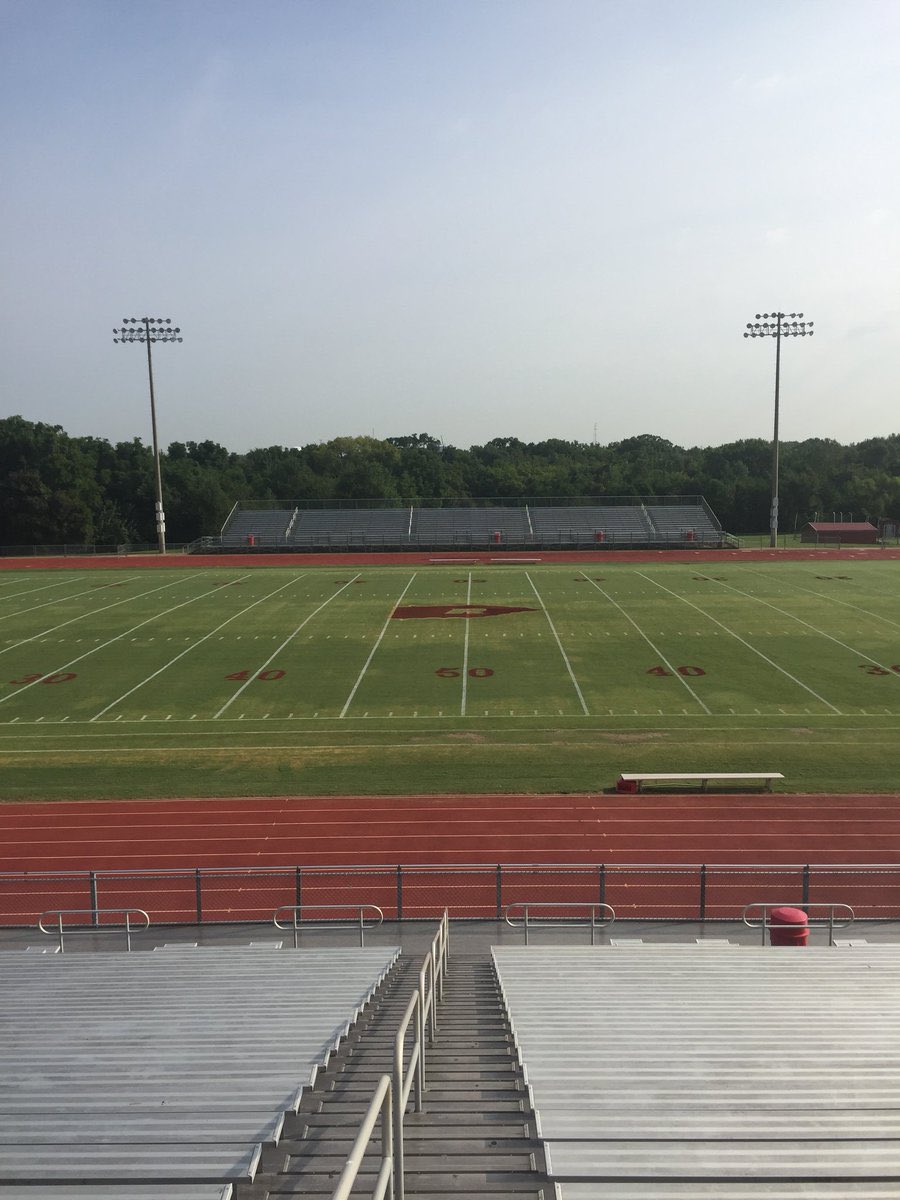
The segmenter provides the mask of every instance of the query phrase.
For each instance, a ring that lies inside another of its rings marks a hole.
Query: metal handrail
[[[279,906],[273,913],[273,925],[281,931],[293,929],[293,947],[298,949],[300,928],[308,931],[331,930],[346,928],[359,928],[359,946],[365,947],[365,930],[376,928],[383,923],[384,917],[382,909],[374,904],[340,904],[325,905],[315,904]],[[336,920],[310,921],[298,920],[304,910],[339,911],[355,910],[357,914],[356,920],[343,922]],[[286,925],[279,922],[279,914],[292,913],[291,923]],[[375,912],[378,918],[366,923],[366,912]]]
[[[852,906],[842,903],[813,903],[807,902],[800,905],[793,901],[781,901],[779,902],[753,902],[745,906],[742,912],[742,921],[748,927],[761,929],[761,944],[766,945],[766,931],[773,929],[801,929],[810,930],[820,928],[828,928],[828,947],[834,946],[833,934],[835,929],[844,929],[854,922],[855,914]],[[772,909],[781,907],[795,907],[806,912],[811,909],[827,909],[827,917],[810,919],[808,915],[805,924],[786,925],[782,923],[774,923],[769,920],[769,914]],[[755,909],[762,910],[762,920],[748,919],[748,913]],[[836,910],[844,910],[850,918],[835,921]]]
[[[394,1148],[392,1083],[389,1075],[384,1074],[380,1078],[332,1196],[332,1200],[348,1200],[362,1163],[365,1151],[372,1137],[379,1114],[381,1118],[381,1164],[371,1196],[373,1200],[395,1200]]]
[[[609,904],[571,901],[561,902],[529,901],[519,901],[508,904],[504,909],[504,919],[509,926],[524,929],[525,945],[529,944],[529,929],[557,927],[562,924],[578,925],[586,920],[590,929],[591,946],[595,944],[595,930],[609,927],[616,919],[615,910]],[[530,918],[531,908],[546,909],[588,909],[588,918],[567,917]],[[522,919],[513,919],[510,914],[514,909],[523,909]],[[597,914],[602,911],[603,916],[597,921]]]
[[[424,1105],[426,1054],[426,1039],[425,1034],[430,1012],[429,1041],[433,1044],[436,1031],[436,1001],[443,996],[443,982],[449,959],[449,916],[446,908],[419,973],[418,986],[411,996],[395,1037],[393,1083],[394,1109],[395,1166],[394,1183],[396,1200],[404,1200],[405,1188],[404,1148],[403,1143],[404,1115],[412,1090],[415,1085],[415,1112],[422,1112]],[[407,1029],[415,1016],[414,1036],[408,1064],[404,1069],[404,1046]],[[431,981],[430,989],[428,985],[429,974]]]
[[[41,933],[49,935],[57,934],[59,952],[64,954],[64,918],[68,916],[91,916],[92,924],[68,929],[68,933],[111,934],[124,931],[127,951],[131,951],[131,933],[136,930],[146,930],[151,925],[148,913],[142,909],[99,909],[93,908],[77,910],[50,910],[41,914],[37,923],[37,927]],[[124,925],[100,925],[96,923],[99,916],[125,916]],[[44,923],[45,918],[54,917],[57,921],[55,927],[47,928]],[[136,915],[144,917],[143,924],[132,926],[131,917]]]

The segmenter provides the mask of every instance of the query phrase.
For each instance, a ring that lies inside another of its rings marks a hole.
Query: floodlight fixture
[[[779,424],[781,339],[788,337],[814,336],[813,320],[805,320],[802,312],[789,313],[776,311],[771,313],[755,314],[755,322],[747,323],[743,338],[760,338],[771,337],[776,340],[774,418],[772,461],[772,480],[770,518],[770,547],[777,547],[779,496]]]
[[[149,383],[155,486],[155,515],[159,553],[166,554],[166,530],[162,486],[159,445],[158,440],[151,346],[156,343],[179,343],[183,341],[180,328],[172,325],[171,318],[144,317],[139,318],[131,317],[123,319],[121,328],[113,330],[115,344],[146,344]]]

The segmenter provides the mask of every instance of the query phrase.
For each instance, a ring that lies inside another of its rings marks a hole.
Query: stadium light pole
[[[770,547],[777,547],[779,496],[779,405],[781,340],[786,337],[803,336],[813,336],[813,320],[803,320],[804,313],[792,313],[774,312],[755,315],[755,323],[748,323],[743,336],[747,338],[773,337],[776,341],[774,419],[770,521]]]
[[[149,384],[155,483],[155,511],[159,553],[166,554],[165,525],[159,447],[158,441],[151,347],[155,342],[183,342],[179,328],[172,326],[171,319],[144,317],[123,319],[122,328],[113,330],[115,343],[146,343]]]

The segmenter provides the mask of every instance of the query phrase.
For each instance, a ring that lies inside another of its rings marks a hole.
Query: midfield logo
[[[445,604],[443,605],[404,605],[396,607],[392,614],[392,619],[402,620],[409,619],[458,618],[465,619],[505,615],[522,612],[533,612],[538,610],[523,606],[487,605],[459,605]]]

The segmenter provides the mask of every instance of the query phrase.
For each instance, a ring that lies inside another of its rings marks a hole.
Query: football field
[[[892,791],[900,787],[900,562],[836,561],[563,565],[528,563],[363,567],[223,566],[198,558],[195,569],[11,570],[0,575],[0,756],[4,799],[51,797],[601,790],[612,785],[620,770],[781,770],[787,790]]]

